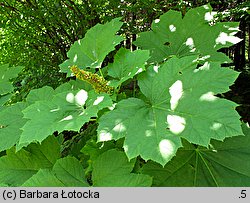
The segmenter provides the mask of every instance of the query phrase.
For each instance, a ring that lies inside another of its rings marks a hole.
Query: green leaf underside
[[[182,146],[180,136],[195,144],[207,146],[212,138],[222,140],[226,137],[237,136],[243,133],[240,127],[239,116],[235,110],[236,103],[215,97],[214,95],[228,90],[228,86],[232,84],[239,74],[231,69],[222,68],[216,63],[206,63],[201,67],[197,69],[197,63],[193,61],[198,57],[190,56],[179,59],[174,57],[166,62],[160,67],[150,67],[146,72],[141,74],[138,79],[140,89],[147,99],[146,102],[136,98],[130,98],[119,102],[114,110],[107,113],[100,118],[98,130],[98,141],[103,141],[125,137],[124,149],[127,155],[130,159],[139,155],[145,160],[153,160],[164,165],[174,156],[178,148]]]
[[[59,144],[54,136],[50,136],[40,144],[32,144],[28,146],[25,150],[23,149],[16,153],[14,148],[7,150],[7,155],[0,158],[0,182],[6,184],[10,186],[19,186],[32,176],[38,172],[41,168],[44,169],[52,168],[57,159],[60,157],[60,148]]]
[[[110,85],[116,87],[122,84],[122,83],[130,78],[132,78],[137,74],[145,70],[145,64],[146,62],[149,58],[149,51],[145,50],[138,50],[131,52],[131,51],[127,49],[121,48],[116,54],[114,58],[114,63],[108,65],[108,75],[112,76],[115,80],[111,80]]]
[[[135,44],[143,49],[147,49],[151,51],[151,57],[150,61],[159,62],[173,55],[180,57],[200,54],[201,57],[205,57],[208,61],[230,62],[231,60],[224,54],[216,51],[223,47],[228,47],[239,42],[241,40],[234,36],[238,30],[238,23],[232,22],[210,24],[209,21],[213,19],[213,15],[212,8],[208,5],[207,5],[193,9],[190,9],[183,18],[181,12],[171,10],[164,14],[158,19],[153,22],[151,27],[151,31],[140,33],[138,38],[135,43]]]
[[[153,182],[153,186],[162,186],[166,187],[170,186],[195,186],[202,187],[206,186],[233,187],[238,187],[242,186],[249,187],[250,183],[250,129],[248,129],[244,136],[240,136],[231,138],[227,138],[224,142],[213,140],[209,149],[201,147],[196,147],[189,143],[185,142],[184,147],[178,150],[176,157],[163,168],[159,164],[151,162],[145,164],[141,173],[147,174],[154,177]]]
[[[118,45],[123,39],[123,37],[116,35],[117,32],[121,27],[123,23],[120,22],[120,18],[116,18],[111,21],[103,25],[99,24],[88,30],[84,38],[75,42],[71,47],[67,54],[68,58],[70,58],[60,65],[62,71],[67,72],[69,76],[71,72],[69,69],[70,66],[75,65],[82,69],[87,67],[94,68],[100,68],[103,61],[107,54],[114,50],[116,45]]]
[[[85,182],[84,177],[85,176],[83,167],[81,165],[77,159],[73,157],[64,157],[66,158],[59,159],[55,164],[52,170],[46,169],[41,169],[34,175],[23,184],[22,186],[30,186],[45,187],[43,186],[50,187],[56,186],[61,187],[85,187],[90,186]]]
[[[3,107],[0,112],[0,126],[4,126],[0,129],[0,141],[1,139],[0,146],[0,151],[2,151],[10,148],[15,145],[18,141],[20,137],[21,132],[23,132],[19,129],[26,123],[27,119],[23,118],[23,115],[22,110],[28,106],[24,103],[17,103],[15,104],[7,107]]]
[[[122,187],[120,186],[127,187],[142,187],[151,186],[152,182],[152,180],[149,176],[145,175],[131,173],[135,163],[135,159],[129,162],[125,154],[122,152],[112,149],[102,154],[94,161],[93,166],[93,186],[97,186],[95,187],[101,186],[110,187],[108,186],[117,187]]]
[[[98,94],[93,91],[94,90],[88,92],[82,89],[74,90],[70,90],[62,92],[54,91],[54,94],[52,94],[51,90],[44,86],[39,92],[37,89],[36,93],[43,92],[44,95],[51,94],[54,96],[50,96],[45,100],[37,101],[23,110],[24,116],[25,118],[29,119],[26,123],[22,128],[23,131],[20,137],[18,148],[25,146],[34,141],[40,142],[57,130],[59,132],[66,130],[71,130],[78,131],[85,122],[88,122],[91,117],[96,117],[98,111],[104,108],[112,105],[112,101],[108,95],[104,93]],[[35,94],[31,97],[35,98]]]

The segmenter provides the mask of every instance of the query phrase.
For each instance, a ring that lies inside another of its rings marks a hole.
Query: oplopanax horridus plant
[[[98,130],[98,141],[105,141],[113,139],[117,139],[125,137],[124,148],[125,152],[130,159],[139,156],[146,160],[150,159],[164,165],[175,156],[177,149],[181,147],[181,138],[185,138],[189,142],[203,146],[208,146],[211,138],[222,140],[227,137],[242,135],[240,124],[240,118],[235,109],[237,105],[230,101],[216,97],[216,94],[227,91],[229,84],[230,86],[239,74],[232,70],[223,68],[217,63],[207,62],[202,66],[197,69],[197,60],[198,56],[188,56],[180,59],[175,57],[167,61],[160,66],[150,66],[147,71],[139,75],[138,81],[140,89],[145,97],[144,99],[130,98],[118,102],[114,110],[107,113],[100,118]]]
[[[47,86],[31,91],[25,101],[12,105],[0,107],[0,151],[7,150],[0,158],[0,185],[7,186],[171,186],[249,186],[250,172],[248,165],[241,164],[241,158],[245,163],[249,163],[249,127],[245,125],[241,126],[240,117],[236,111],[237,104],[228,100],[217,97],[220,93],[227,92],[239,74],[232,69],[220,67],[222,63],[229,61],[228,57],[216,51],[241,40],[233,35],[238,29],[238,23],[216,23],[213,19],[214,13],[209,5],[192,9],[182,18],[181,13],[170,11],[154,21],[151,31],[140,34],[135,44],[140,48],[134,51],[116,47],[124,38],[117,34],[123,23],[117,18],[103,25],[98,24],[89,30],[84,37],[73,44],[67,54],[68,58],[60,67],[67,75],[77,77],[55,89]],[[6,66],[0,66],[0,84],[4,84],[0,97],[12,90],[10,78]],[[82,139],[62,153],[67,138],[71,141]],[[105,68],[103,61],[112,50],[115,56]],[[125,92],[127,83],[133,82],[133,94]],[[68,138],[64,133],[74,131],[74,138]],[[91,129],[93,125],[99,127]]]

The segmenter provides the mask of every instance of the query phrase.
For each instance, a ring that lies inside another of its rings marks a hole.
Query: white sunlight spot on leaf
[[[180,134],[185,128],[186,122],[184,118],[176,115],[168,115],[167,118],[167,122],[169,126],[168,126],[171,132],[175,134]]]
[[[135,74],[141,73],[143,70],[142,68],[139,68]],[[138,68],[137,66],[136,68]]]
[[[157,74],[158,72],[159,66],[154,66],[153,69]]]
[[[152,134],[152,130],[146,130],[145,132],[145,136],[148,137],[152,136],[153,132]]]
[[[72,93],[68,93],[66,96],[66,101],[70,103],[73,103],[74,101],[74,94]]]
[[[228,42],[233,43],[231,44],[235,44],[241,41],[241,39],[237,37],[226,34],[228,33],[222,32],[221,32],[218,37],[217,37],[215,41],[216,41],[216,44],[220,44],[224,45]]]
[[[128,75],[129,77],[131,74],[131,72],[129,72]]]
[[[160,19],[155,19],[155,21],[154,21],[156,24],[160,22]]]
[[[114,128],[112,129],[116,132],[122,132],[126,131],[126,128],[123,124],[123,122],[122,124],[120,119],[116,120],[115,124],[116,123]]]
[[[81,40],[79,40],[77,41],[80,46],[81,44]]]
[[[92,64],[91,62],[91,66],[96,66],[96,68],[99,68],[100,66],[100,64],[97,65],[95,64],[99,61],[98,60],[94,61]]]
[[[229,27],[228,30],[231,31],[235,31],[230,33],[231,36],[236,34],[236,33],[240,31],[238,27]]]
[[[204,5],[203,8],[207,10],[209,9],[209,6],[208,5]]]
[[[38,107],[37,110],[38,112],[42,112],[41,111]]]
[[[215,97],[213,92],[208,92],[202,95],[201,96],[199,99],[199,101],[210,101],[211,102],[217,100],[217,97]]]
[[[210,70],[210,63],[209,62],[205,62],[204,65],[199,68],[201,70],[206,70],[206,71]]]
[[[238,26],[236,27],[231,27],[228,25],[223,25],[223,27],[228,29],[229,30],[235,31],[239,31],[239,27]]]
[[[81,106],[84,105],[88,97],[88,95],[87,91],[84,90],[80,90],[75,96],[75,100],[77,104]]]
[[[165,139],[163,140],[161,140],[159,144],[159,150],[161,154],[164,159],[168,159],[173,156],[174,150],[174,143],[169,140]]]
[[[170,26],[169,24],[169,29],[171,32],[175,32],[176,31],[176,27],[175,26],[171,24]]]
[[[80,116],[85,115],[83,114],[87,115],[89,114],[85,113],[86,111],[82,109],[82,112],[78,115]]]
[[[205,20],[208,21],[212,21],[214,19],[214,15],[218,12],[207,12],[204,17]]]
[[[125,154],[128,150],[128,145],[124,145],[123,148],[125,152]]]
[[[196,48],[194,48],[189,51],[191,52],[195,52]]]
[[[96,51],[94,50],[93,49],[92,53],[95,58],[97,57]]]
[[[96,100],[94,101],[93,105],[97,105],[103,101],[104,97],[105,96],[98,96]]]
[[[210,128],[210,129],[215,130],[217,130],[221,128],[222,126],[222,124],[217,122],[214,122]]]
[[[185,43],[186,45],[187,46],[191,49],[190,52],[194,52],[196,49],[194,44],[193,37],[192,39],[191,37],[187,39]]]
[[[71,115],[68,116],[60,120],[59,122],[71,120],[73,119],[73,116]]]
[[[58,108],[50,110],[50,112],[55,112],[60,110],[60,108]]]
[[[211,55],[206,55],[202,57],[198,57],[197,59],[193,60],[193,62],[201,61],[205,61],[207,59],[211,57]]]
[[[175,110],[177,106],[179,101],[183,94],[183,86],[182,81],[178,80],[169,88],[169,92],[171,96],[170,102],[171,106],[171,110]]]
[[[205,61],[204,65],[199,68],[194,70],[193,72],[196,73],[202,70],[202,71],[206,71],[210,70],[210,63],[206,62]]]
[[[73,59],[74,64],[76,62],[78,57],[76,53]]]
[[[206,55],[202,57],[199,57],[191,62],[196,63],[198,61],[204,61],[212,56],[209,55]],[[195,69],[194,72],[197,72],[197,69]]]
[[[111,111],[114,110],[115,107],[117,103],[113,103],[115,104],[111,104],[113,105],[107,108]]]
[[[187,39],[185,43],[186,45],[192,47],[193,48],[194,47],[194,43],[193,38],[192,39],[191,37]]]
[[[99,138],[100,141],[107,141],[112,140],[112,134],[108,132],[107,132],[104,130],[103,129],[100,133]]]

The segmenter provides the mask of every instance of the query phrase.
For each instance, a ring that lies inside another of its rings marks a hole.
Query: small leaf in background
[[[93,162],[103,153],[111,149],[117,148],[114,142],[113,141],[101,143],[97,143],[96,140],[96,136],[93,140],[93,138],[88,140],[84,146],[81,150],[81,154],[82,152],[85,156],[89,157],[87,163],[87,167],[86,172],[88,173],[92,171],[93,169]]]
[[[53,98],[54,90],[53,88],[48,86],[44,86],[44,87],[37,89],[31,90],[26,99],[26,101],[30,104],[32,104],[36,102],[36,101],[51,100]]]
[[[9,67],[9,65],[7,64],[3,65],[0,65],[0,96],[8,93],[14,90],[14,87],[12,86],[12,82],[10,82],[10,79],[12,79],[18,76],[18,73],[25,67],[19,66],[13,67]]]
[[[0,182],[6,184],[10,186],[18,186],[22,185],[25,181],[35,174],[41,169],[45,169],[52,168],[56,161],[60,156],[60,147],[55,137],[50,136],[40,144],[31,144],[25,149],[20,150],[19,152],[15,152],[15,147],[7,151],[7,155],[0,157]]]
[[[230,101],[213,96],[222,92],[228,91],[228,87],[232,84],[237,77],[238,73],[230,69],[220,67],[219,63],[206,63],[197,69],[196,56],[188,56],[180,59],[174,57],[164,63],[160,66],[149,67],[146,72],[142,73],[138,78],[140,90],[146,97],[145,101],[135,98],[124,99],[117,104],[115,109],[103,115],[99,120],[98,135],[98,141],[107,141],[112,139],[116,140],[125,136],[124,149],[130,160],[140,155],[145,160],[152,160],[164,165],[174,157],[178,148],[182,146],[180,137],[182,137],[193,143],[208,147],[211,139],[222,140],[227,137],[237,136],[242,134],[240,123],[240,117],[235,110],[237,105]]]
[[[26,108],[28,104],[22,103],[17,103],[10,106],[3,106],[0,112],[0,141],[1,139],[0,146],[0,151],[4,150],[9,149],[15,145],[18,141],[22,132],[20,128],[26,123],[27,119],[23,118],[23,115],[22,110]]]
[[[131,52],[131,51],[127,49],[121,48],[116,54],[114,58],[114,63],[109,64],[108,67],[108,75],[112,76],[115,80],[111,80],[110,86],[112,86],[116,87],[120,85],[125,81],[129,79],[134,77],[137,74],[145,70],[146,61],[149,59],[149,51],[145,50],[138,50]]]
[[[97,186],[96,187],[100,186],[109,187],[109,186],[116,187],[142,187],[151,186],[152,182],[152,180],[149,176],[140,174],[135,174],[130,172],[134,169],[133,168],[136,160],[132,160],[129,162],[125,154],[122,152],[112,149],[102,154],[94,161],[93,166],[93,186]]]
[[[167,187],[182,186],[188,186],[190,187],[195,186],[202,187],[206,186],[210,187],[214,186],[225,187],[250,187],[250,128],[244,124],[243,129],[245,136],[239,136],[231,138],[226,138],[224,142],[218,141],[212,141],[209,149],[201,147],[196,147],[189,143],[185,142],[184,147],[178,150],[176,157],[163,168],[161,165],[151,162],[147,163],[143,166],[142,173],[147,174],[153,177],[153,186],[162,186]]]
[[[238,23],[234,22],[226,22],[210,23],[213,19],[214,13],[210,5],[206,5],[196,8],[190,9],[183,18],[181,12],[171,10],[167,12],[153,22],[151,28],[153,30],[140,33],[138,38],[135,42],[135,44],[143,49],[151,50],[151,57],[150,62],[160,62],[174,55],[178,57],[182,57],[190,55],[195,55],[199,54],[204,60],[222,62],[230,62],[229,57],[222,53],[216,51],[224,47],[228,47],[241,41],[239,38],[234,36],[239,30],[238,27]]]
[[[46,169],[42,169],[40,170],[23,184],[22,186],[27,187],[31,186],[44,187],[51,187],[55,186],[60,187],[85,187],[89,186],[84,177],[85,176],[83,167],[81,165],[77,159],[73,157],[66,157],[64,158],[58,159],[54,166],[52,170]]]
[[[93,161],[98,158],[101,154],[111,149],[115,148],[116,145],[112,142],[98,143],[97,143],[95,139],[92,139],[88,140],[84,147],[81,150],[82,153],[90,156],[90,158],[89,160]]]
[[[69,67],[76,64],[79,68],[83,69],[87,67],[94,68],[100,68],[103,61],[107,54],[114,50],[116,45],[118,45],[123,39],[123,37],[116,35],[117,32],[121,27],[123,23],[120,22],[120,18],[116,18],[103,25],[99,24],[96,25],[89,30],[87,32],[84,38],[75,42],[71,47],[67,54],[69,59],[60,65],[62,71],[67,73],[69,77],[71,73]]]
[[[10,94],[3,94],[5,95],[0,95],[0,110],[1,110],[3,105],[10,99],[12,95]]]

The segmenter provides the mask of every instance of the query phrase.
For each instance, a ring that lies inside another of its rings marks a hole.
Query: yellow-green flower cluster
[[[87,82],[94,88],[97,93],[104,92],[112,95],[114,88],[108,85],[108,81],[106,80],[102,77],[97,74],[92,73],[84,70],[79,69],[77,66],[74,65],[70,68],[74,75],[80,80],[86,81]]]

